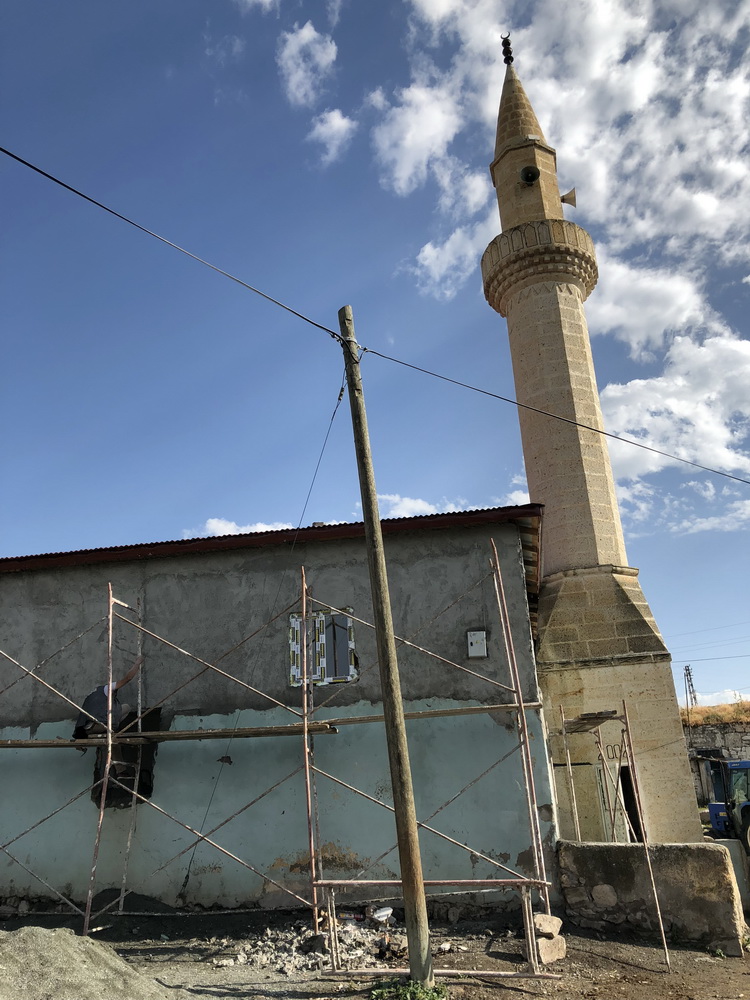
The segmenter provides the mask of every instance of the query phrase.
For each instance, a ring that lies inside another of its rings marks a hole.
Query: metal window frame
[[[306,618],[306,631],[312,628],[313,633],[308,644],[313,655],[312,662],[308,651],[308,678],[311,683],[321,687],[333,684],[348,683],[357,679],[356,652],[354,633],[354,619],[344,610],[331,609],[327,612],[322,610],[308,611]],[[332,674],[329,670],[329,643],[327,635],[329,624],[335,625],[336,618],[346,619],[347,638],[348,670],[346,676]],[[290,616],[289,634],[290,652],[290,671],[289,680],[290,686],[298,688],[303,686],[302,650],[302,614],[293,612]]]

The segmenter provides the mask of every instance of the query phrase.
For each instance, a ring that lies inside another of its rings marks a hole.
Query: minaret
[[[537,641],[537,662],[550,732],[560,731],[561,708],[567,719],[585,712],[629,709],[648,838],[659,841],[699,841],[702,836],[671,673],[671,660],[640,587],[637,570],[628,566],[612,472],[603,424],[584,306],[598,275],[593,243],[585,230],[565,219],[557,179],[555,150],[549,146],[514,67],[508,38],[502,40],[507,69],[499,109],[495,155],[489,170],[497,193],[502,229],[481,258],[485,293],[488,303],[507,320],[527,478],[531,501],[545,504],[542,584]],[[591,734],[572,737],[576,793],[583,840],[609,839],[603,812],[602,771]],[[572,837],[571,805],[564,772],[556,767],[561,834]],[[611,748],[620,743],[614,722],[602,736]],[[559,740],[552,739],[553,759],[562,762]]]

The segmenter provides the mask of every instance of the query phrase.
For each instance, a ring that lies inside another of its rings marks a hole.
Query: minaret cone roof
[[[501,97],[498,118],[495,151],[496,160],[508,145],[532,136],[546,144],[545,138],[527,95],[512,65],[508,63]]]

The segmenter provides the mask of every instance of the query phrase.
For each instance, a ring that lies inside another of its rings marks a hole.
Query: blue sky
[[[574,0],[378,0],[132,0],[127,4],[6,0],[1,65],[3,147],[334,330],[341,305],[352,304],[358,341],[368,348],[502,395],[514,396],[504,321],[483,302],[478,258],[500,227],[488,173],[503,69],[499,36],[511,30],[516,66],[549,142],[557,148],[561,190],[577,186],[578,208],[567,213],[596,239],[601,281],[586,305],[607,428],[743,480],[750,479],[750,239],[750,78],[748,0]],[[347,401],[337,411],[306,510],[305,501],[341,387],[343,355],[329,336],[6,158],[0,156],[2,213],[3,444],[0,556],[154,541],[280,525],[361,518]],[[691,662],[697,689],[707,700],[732,689],[750,696],[750,486],[616,444],[612,449],[630,558],[672,651],[681,692],[683,664]],[[362,365],[383,517],[520,502],[526,490],[515,408],[369,354]]]

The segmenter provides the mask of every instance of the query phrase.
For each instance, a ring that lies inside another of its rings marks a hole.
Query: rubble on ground
[[[164,993],[152,978],[142,977],[102,941],[103,936],[120,943],[118,953],[148,969],[171,963],[210,966],[219,976],[224,969],[265,979],[310,977],[332,971],[331,947],[335,947],[340,971],[370,970],[384,973],[409,966],[408,947],[401,909],[371,905],[337,912],[335,942],[331,938],[327,913],[322,912],[317,930],[312,925],[311,914],[235,916],[232,936],[192,936],[189,931],[192,919],[145,897],[135,899],[140,912],[119,918],[104,906],[118,900],[113,889],[97,896],[94,909],[101,910],[91,926],[92,937],[82,939],[69,929],[52,931],[30,926],[13,931],[0,931],[0,1000],[132,1000],[164,1000]],[[455,968],[466,962],[467,953],[483,955],[505,940],[519,970],[526,966],[523,932],[519,926],[520,942],[513,941],[517,932],[507,927],[501,934],[476,921],[471,934],[465,926],[459,930],[456,914],[453,920],[441,927],[432,926],[432,951],[437,967]],[[565,946],[558,917],[535,915],[536,952],[544,965],[564,957]],[[9,904],[19,917],[19,900]]]
[[[223,967],[235,965],[246,965],[255,969],[288,974],[304,971],[329,970],[331,966],[329,932],[324,918],[322,932],[316,933],[310,929],[310,921],[299,921],[288,928],[268,928],[258,937],[233,943],[218,955],[214,954],[210,960],[213,965]],[[353,918],[338,920],[338,947],[341,964],[345,968],[379,968],[385,962],[403,962],[407,955],[406,935],[395,927],[371,920],[366,921]]]
[[[208,961],[215,967],[245,966],[257,970],[289,975],[301,972],[327,971],[331,969],[330,937],[325,916],[319,934],[311,930],[309,921],[298,921],[285,928],[267,928],[258,936],[241,940],[215,939],[207,943],[214,946],[208,955],[194,956],[194,961]],[[385,973],[391,967],[408,965],[408,948],[405,930],[393,917],[380,921],[357,914],[337,920],[339,965],[343,970],[382,969]],[[465,952],[470,950],[465,943],[433,936],[433,954],[438,958],[449,953]],[[477,938],[484,940],[493,933],[487,931]]]
[[[544,966],[565,959],[567,952],[566,939],[561,935],[562,921],[558,916],[542,913],[535,913],[533,919],[538,959]]]

